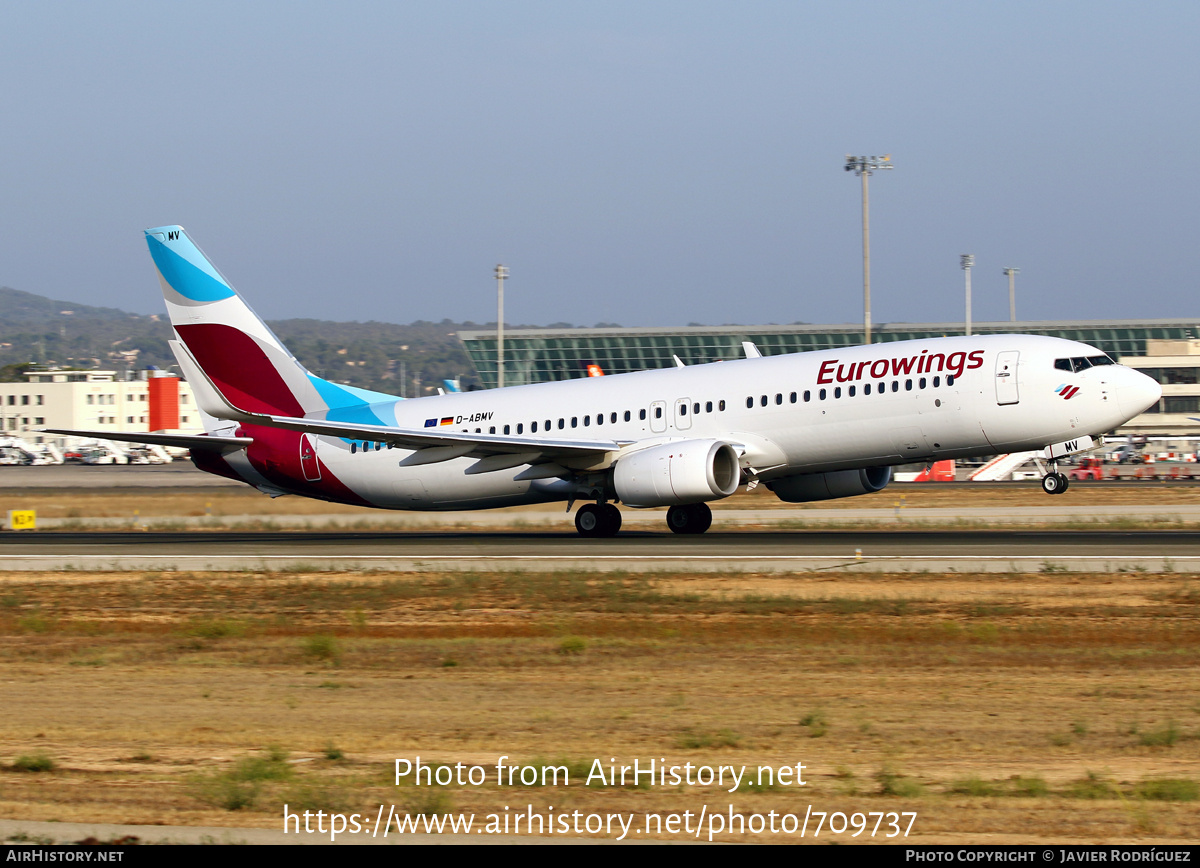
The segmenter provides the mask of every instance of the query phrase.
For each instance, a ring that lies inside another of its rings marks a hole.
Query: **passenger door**
[[[997,357],[995,377],[996,389],[996,400],[999,405],[1019,404],[1019,395],[1017,378],[1019,351],[1001,351]]]

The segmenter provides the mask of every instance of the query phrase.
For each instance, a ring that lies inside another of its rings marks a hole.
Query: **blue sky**
[[[871,178],[874,321],[959,320],[963,309],[959,253],[976,254],[974,319],[1007,319],[1006,265],[1018,265],[1018,316],[1031,319],[1196,316],[1197,173],[1189,149],[1200,140],[1200,5],[1193,3],[784,3],[626,2],[262,3],[8,3],[0,7],[0,284],[43,295],[146,313],[162,309],[142,228],[181,223],[260,313],[269,318],[495,320],[494,264],[508,264],[508,322],[647,325],[861,321],[860,186],[842,167],[845,154],[892,154],[896,169]]]

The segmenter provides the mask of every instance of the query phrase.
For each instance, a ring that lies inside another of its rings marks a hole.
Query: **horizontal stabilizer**
[[[41,433],[59,434],[77,437],[124,442],[150,444],[195,450],[226,453],[242,449],[253,443],[253,439],[248,437],[226,437],[207,435],[195,435],[137,432],[118,432],[43,428],[37,430]]]

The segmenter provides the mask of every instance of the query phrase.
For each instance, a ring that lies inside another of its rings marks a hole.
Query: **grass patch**
[[[409,791],[409,795],[404,801],[405,812],[410,816],[434,816],[448,814],[453,808],[453,802],[449,793],[440,788],[414,787]]]
[[[1156,778],[1142,781],[1134,787],[1134,795],[1144,799],[1158,801],[1183,802],[1195,801],[1200,798],[1200,784],[1193,780],[1182,779]]]
[[[199,801],[229,811],[247,810],[253,808],[261,794],[258,782],[237,780],[224,772],[192,776],[189,780],[188,793]]]
[[[587,646],[586,640],[581,637],[575,636],[568,636],[561,641],[557,649],[557,653],[564,656],[578,656],[583,654]]]
[[[1139,743],[1144,746],[1159,747],[1171,747],[1184,736],[1173,720],[1163,727],[1158,729],[1138,733]]]
[[[49,632],[54,627],[54,623],[40,612],[35,612],[19,617],[15,626],[22,632],[29,633],[41,634]]]
[[[1120,792],[1114,783],[1092,771],[1088,771],[1085,777],[1069,784],[1063,792],[1066,797],[1085,800],[1097,800],[1114,798],[1119,796]]]
[[[917,781],[899,773],[885,765],[875,776],[880,788],[878,792],[882,795],[897,796],[911,798],[921,795],[924,791],[923,786]]]
[[[978,797],[997,796],[1003,794],[1003,790],[996,782],[983,780],[975,775],[968,778],[953,782],[947,790],[951,793]]]
[[[11,767],[14,771],[34,773],[50,772],[56,770],[57,764],[49,755],[43,752],[39,752],[35,754],[24,754],[17,757]]]
[[[336,665],[340,662],[342,652],[340,644],[336,638],[327,634],[320,634],[307,637],[301,643],[302,652],[306,657]]]
[[[246,624],[237,621],[226,619],[200,619],[191,622],[184,627],[182,632],[187,636],[212,640],[229,637],[238,637],[246,635]]]
[[[827,731],[827,722],[822,712],[818,710],[807,713],[798,722],[799,726],[808,729],[807,735],[812,738],[816,738],[824,736]]]
[[[250,756],[242,758],[229,774],[236,781],[278,781],[289,780],[294,774],[293,768],[287,761],[288,753],[278,746],[271,746],[263,756]]]
[[[1037,798],[1048,795],[1049,789],[1045,780],[1039,776],[1014,776],[1010,781],[1013,795],[1020,797]]]
[[[734,748],[740,746],[742,739],[738,734],[728,729],[722,729],[715,732],[696,732],[690,729],[686,729],[675,738],[675,746],[680,749],[690,749],[721,748],[725,747]]]

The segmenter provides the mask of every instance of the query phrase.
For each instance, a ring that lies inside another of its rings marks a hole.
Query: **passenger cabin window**
[[[821,389],[818,394],[819,400],[826,400],[827,394],[827,390]]]
[[[856,387],[852,385],[848,387],[848,393],[849,397],[854,397],[856,393]]]
[[[783,402],[783,397],[782,393],[777,393],[775,396],[775,401],[776,405],[781,405]]]
[[[679,416],[687,416],[688,408],[686,404],[679,404]]]
[[[578,417],[572,417],[571,420],[571,427],[574,428],[578,427]]]
[[[623,417],[625,422],[631,421],[631,412],[628,410],[626,410]]]
[[[722,399],[719,403],[718,407],[719,411],[723,412],[726,408],[724,399],[723,401]]]
[[[538,423],[535,421],[531,423],[531,433],[536,433],[538,430]]]
[[[504,435],[509,435],[510,433],[510,427],[509,425],[505,425],[503,431]]]
[[[523,423],[518,423],[517,426],[517,434],[519,435],[523,433]]]
[[[872,384],[868,383],[864,385],[864,395],[871,395],[871,385]]]
[[[558,421],[557,426],[560,430],[564,428],[565,426],[565,422],[564,418],[560,418]]]
[[[841,398],[842,390],[840,386],[839,387],[835,387],[834,394],[835,399]]]
[[[713,412],[713,403],[709,400],[705,405],[705,413],[709,413]]]
[[[789,398],[791,404],[797,403],[797,392],[791,392]]]
[[[584,420],[583,418],[584,424],[585,428],[586,427],[590,426],[590,422],[591,418],[590,415],[585,415]]]
[[[693,414],[695,415],[700,413],[700,405],[698,402],[693,404]],[[711,404],[710,407],[711,409]]]
[[[753,398],[751,397],[747,397],[746,402],[746,407],[748,408],[752,408],[753,406]]]
[[[761,406],[765,407],[768,403],[768,395],[762,395],[760,401]]]
[[[641,409],[639,412],[639,418],[641,421],[645,421],[647,417],[647,413],[645,409]]]
[[[655,418],[662,418],[663,413],[663,409],[660,405],[660,407],[655,407]]]
[[[616,412],[612,412],[610,418],[610,422],[614,424],[618,421],[618,415]],[[628,412],[626,412],[626,421],[628,421]]]

